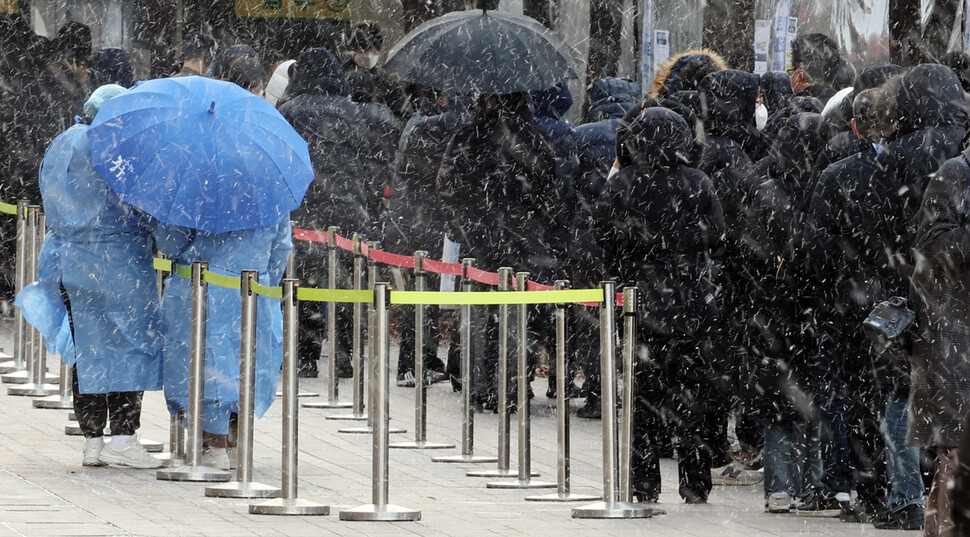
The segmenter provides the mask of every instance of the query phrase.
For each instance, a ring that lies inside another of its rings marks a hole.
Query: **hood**
[[[128,57],[124,50],[117,48],[108,48],[97,51],[93,57],[89,74],[90,88],[96,88],[108,84],[117,84],[126,88],[131,88],[134,84],[133,69]]]
[[[350,91],[340,64],[336,58],[326,49],[321,47],[309,49],[301,53],[297,58],[290,71],[290,82],[286,93],[291,97],[308,93],[315,93],[327,95],[338,95],[347,96]]]
[[[853,85],[855,95],[867,89],[877,88],[894,76],[901,74],[905,72],[904,68],[894,64],[888,64],[879,66],[864,68],[858,75]]]
[[[542,90],[534,91],[530,93],[530,99],[533,105],[533,109],[535,117],[550,117],[558,120],[566,114],[573,103],[573,98],[566,82],[562,82],[554,87]]]
[[[904,78],[897,97],[896,106],[898,117],[898,134],[905,134],[925,128],[955,126],[966,128],[968,116],[968,105],[958,77],[947,67],[937,64],[922,64],[912,69]]]
[[[792,178],[804,186],[801,180],[811,177],[813,165],[818,155],[824,146],[825,140],[821,133],[822,121],[821,115],[814,113],[799,113],[788,118],[780,128],[772,144],[771,153],[776,159],[777,165],[776,169],[780,172],[781,180],[785,177]],[[805,198],[810,197],[811,192],[802,192]]]
[[[295,62],[295,60],[286,60],[280,64],[274,71],[265,89],[265,97],[268,102],[275,107],[286,91],[289,83],[289,72],[290,68]]]
[[[715,71],[727,69],[727,64],[717,53],[705,48],[688,50],[675,55],[667,62],[659,66],[648,97],[663,97],[672,92],[683,90],[697,90],[700,82],[705,76]]]
[[[760,76],[736,70],[723,70],[708,75],[702,80],[698,90],[700,102],[702,120],[708,125],[716,127],[733,125],[748,126],[754,126],[754,115]]]
[[[831,98],[825,104],[822,111],[823,125],[824,132],[826,137],[830,138],[842,132],[848,131],[852,131],[851,122],[854,113],[852,111],[855,92],[852,86],[840,90]]]
[[[794,95],[791,85],[790,78],[785,72],[770,71],[761,75],[760,84],[762,92],[762,102],[771,114],[772,113],[785,108]]]
[[[597,80],[590,91],[590,122],[622,117],[640,100],[640,86],[636,83],[629,79],[608,77]]]
[[[259,60],[259,56],[256,50],[252,46],[244,44],[237,44],[229,47],[217,55],[211,66],[209,66],[207,76],[224,80],[228,78],[229,69],[233,62],[242,57],[251,57]]]
[[[687,122],[677,113],[669,109],[661,107],[644,108],[630,123],[621,124],[617,132],[616,142],[617,152],[635,168],[648,170],[655,169],[665,169],[690,162],[690,157],[693,147],[693,134]]]

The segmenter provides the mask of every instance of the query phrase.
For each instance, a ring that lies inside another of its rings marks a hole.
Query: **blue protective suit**
[[[152,219],[131,206],[125,205],[92,166],[86,125],[77,124],[61,134],[51,143],[42,162],[39,180],[49,231],[40,255],[39,281],[29,285],[18,295],[16,303],[28,321],[42,332],[52,353],[58,352],[68,365],[77,365],[80,393],[161,390],[161,342],[158,327],[158,304],[151,237]],[[73,335],[70,327],[62,286],[69,301],[74,325]]]
[[[224,275],[239,276],[242,270],[258,270],[261,284],[275,286],[280,284],[292,246],[289,214],[273,225],[262,229],[236,231],[218,234],[162,224],[157,227],[155,236],[158,250],[178,264],[189,265],[196,261],[207,262],[209,271]],[[241,302],[240,291],[208,285],[204,399],[204,431],[216,434],[227,434],[229,413],[238,409]],[[162,304],[163,348],[163,373],[166,399],[172,413],[187,408],[189,380],[191,317],[191,281],[171,275],[166,281]],[[255,414],[261,417],[275,399],[276,387],[282,359],[282,314],[279,300],[259,296],[257,302],[257,328],[255,398]]]

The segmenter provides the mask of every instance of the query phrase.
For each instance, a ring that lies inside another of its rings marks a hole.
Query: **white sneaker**
[[[102,449],[105,444],[98,444],[94,445],[86,443],[85,444],[82,451],[82,466],[93,467],[102,467],[108,465],[101,458]]]
[[[207,450],[203,452],[201,460],[202,466],[213,468],[220,470],[230,470],[230,459],[226,449],[223,449],[218,452],[214,452],[211,450]]]
[[[791,507],[791,498],[789,494],[785,492],[777,492],[771,494],[766,501],[765,512],[774,513],[786,513],[790,511]]]
[[[713,485],[729,485],[744,486],[757,484],[763,481],[763,474],[759,472],[744,469],[742,465],[734,462],[718,468],[712,468],[711,472]]]
[[[154,469],[162,466],[162,461],[154,457],[148,453],[138,440],[137,436],[133,436],[128,442],[124,448],[115,448],[111,443],[107,443],[101,451],[100,460],[106,463],[140,469]]]

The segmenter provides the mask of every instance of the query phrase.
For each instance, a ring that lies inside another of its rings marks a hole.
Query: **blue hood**
[[[530,96],[533,106],[534,115],[538,117],[551,117],[555,119],[560,119],[566,114],[573,103],[573,99],[566,83],[562,82],[555,87],[531,92]]]
[[[622,118],[640,99],[640,85],[628,79],[607,77],[596,81],[590,92],[590,109],[589,114],[591,123],[605,119]]]

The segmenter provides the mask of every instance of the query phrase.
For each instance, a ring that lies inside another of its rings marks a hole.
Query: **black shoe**
[[[924,511],[922,506],[914,504],[894,512],[887,510],[881,512],[873,517],[873,524],[876,529],[907,530],[921,530],[924,526]]]
[[[708,499],[707,493],[695,492],[683,486],[679,488],[679,493],[687,504],[702,504],[707,503]]]
[[[454,392],[462,392],[462,382],[460,378],[454,375],[450,375],[450,381]]]
[[[819,491],[811,491],[802,498],[796,504],[796,514],[801,517],[819,517],[838,518],[841,512],[841,506],[839,501],[833,496],[826,495]]]
[[[317,364],[316,360],[301,360],[300,365],[298,371],[298,377],[303,378],[318,378],[318,371]]]
[[[861,499],[854,502],[840,500],[841,511],[839,517],[842,522],[866,523],[873,522],[874,515],[881,510],[875,507],[867,501]]]
[[[353,378],[353,370],[351,366],[342,367],[338,364],[336,368],[336,378]]]
[[[600,399],[595,396],[588,396],[585,405],[577,411],[577,417],[585,419],[601,419],[602,415],[602,407]]]

